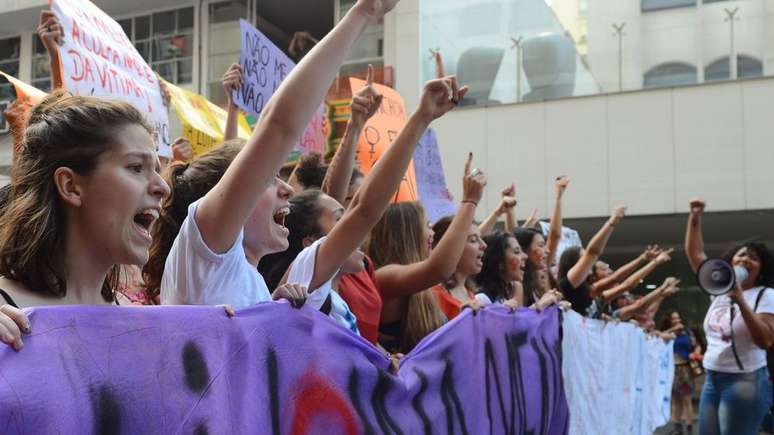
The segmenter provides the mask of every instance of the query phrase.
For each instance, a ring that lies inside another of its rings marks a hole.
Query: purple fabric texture
[[[410,434],[567,434],[569,416],[561,376],[561,315],[555,307],[539,313],[521,308],[515,314],[500,306],[489,306],[475,315],[467,311],[424,340],[403,360],[397,377],[388,373],[389,360],[370,344],[308,307],[298,310],[283,302],[260,304],[238,312],[234,318],[227,318],[222,309],[209,307],[51,307],[28,309],[33,329],[20,353],[6,346],[0,347],[0,433],[4,435],[25,434]]]

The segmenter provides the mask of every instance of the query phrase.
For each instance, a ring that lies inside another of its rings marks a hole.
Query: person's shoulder
[[[758,287],[756,292],[756,296],[760,295],[760,297],[765,299],[768,301],[774,301],[774,288],[763,286],[759,287]]]
[[[9,304],[12,302],[20,308],[41,305],[50,305],[46,302],[47,298],[43,295],[33,292],[25,285],[18,281],[13,280],[3,276],[0,276],[0,289],[6,294],[1,296],[0,297],[0,305]],[[12,300],[7,300],[6,296]]]

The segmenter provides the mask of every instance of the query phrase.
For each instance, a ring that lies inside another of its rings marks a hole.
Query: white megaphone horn
[[[709,295],[718,296],[728,293],[736,285],[746,280],[749,274],[746,268],[739,266],[734,267],[727,261],[720,259],[708,259],[701,263],[697,271],[697,278],[700,288]]]

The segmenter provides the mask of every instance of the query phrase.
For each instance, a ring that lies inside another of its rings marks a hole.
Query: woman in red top
[[[465,246],[455,271],[451,277],[443,283],[431,288],[436,298],[436,303],[450,321],[460,313],[462,306],[475,300],[475,287],[471,278],[480,272],[483,265],[482,257],[486,248],[486,244],[481,237],[479,226],[471,224],[468,232]],[[437,245],[451,224],[453,217],[447,216],[437,221],[433,227],[434,236],[433,247]]]

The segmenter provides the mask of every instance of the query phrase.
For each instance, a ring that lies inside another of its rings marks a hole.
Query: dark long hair
[[[446,233],[453,220],[454,216],[446,216],[439,219],[432,227],[434,234],[432,244],[433,248],[435,248]],[[458,283],[453,273],[443,284],[444,287],[448,289],[456,287]],[[475,285],[469,277],[463,285],[470,291],[475,291]],[[474,221],[473,225],[477,225]]]
[[[558,276],[559,280],[566,278],[569,271],[581,258],[581,252],[582,248],[577,246],[573,246],[568,248],[564,250],[559,260],[558,271]]]
[[[767,246],[764,243],[755,241],[750,241],[739,244],[725,253],[723,258],[730,263],[737,252],[743,248],[753,252],[759,257],[761,265],[760,271],[756,285],[774,288],[774,256]]]
[[[31,110],[24,136],[22,147],[12,170],[11,185],[0,218],[0,274],[23,284],[33,292],[48,296],[65,297],[67,292],[66,283],[67,273],[64,256],[65,234],[65,208],[54,182],[54,172],[61,167],[68,167],[79,175],[88,176],[98,167],[99,156],[115,147],[114,135],[117,129],[132,125],[139,125],[151,135],[154,130],[142,113],[128,103],[85,96],[73,96],[61,90],[52,93]],[[119,268],[117,264],[110,269],[100,291],[107,302],[113,299],[112,291],[119,285]]]
[[[524,296],[524,306],[530,306],[536,302],[534,295],[542,290],[538,287],[539,277],[538,278],[539,265],[535,264],[528,258],[525,265],[523,282]],[[530,247],[535,237],[539,235],[543,236],[542,232],[534,228],[518,228],[514,230],[514,235],[523,251],[529,255]]]
[[[662,318],[660,324],[660,331],[665,331],[669,329],[673,326],[671,320],[672,314],[676,313],[680,315],[679,311],[675,310],[669,310]],[[682,320],[682,315],[681,318]]]
[[[301,156],[296,171],[296,176],[299,183],[304,186],[304,189],[320,189],[324,180],[328,167],[324,163],[323,156],[317,152],[312,152]]]
[[[304,241],[308,236],[314,239],[322,237],[323,235],[318,223],[322,210],[317,203],[323,194],[319,189],[309,189],[290,197],[290,213],[285,219],[285,225],[289,231],[288,241],[290,246],[284,251],[264,256],[260,261],[258,267],[259,272],[264,276],[268,287],[272,291],[278,286],[284,274],[301,251],[305,248]]]
[[[481,271],[473,279],[480,289],[480,293],[486,294],[492,302],[499,300],[506,300],[511,298],[512,284],[504,279],[503,274],[505,267],[505,252],[508,247],[508,239],[515,239],[514,235],[510,233],[501,231],[496,231],[483,237],[483,239],[487,246],[482,259],[483,265]]]
[[[154,222],[151,228],[152,243],[149,252],[149,258],[142,270],[144,291],[149,300],[153,300],[159,293],[166,260],[175,239],[183,222],[188,215],[188,208],[190,204],[201,198],[216,185],[241,149],[244,142],[243,140],[226,141],[220,146],[196,158],[191,163],[177,162],[168,167],[164,174],[165,179],[170,187],[170,194],[163,203],[159,219]]]

